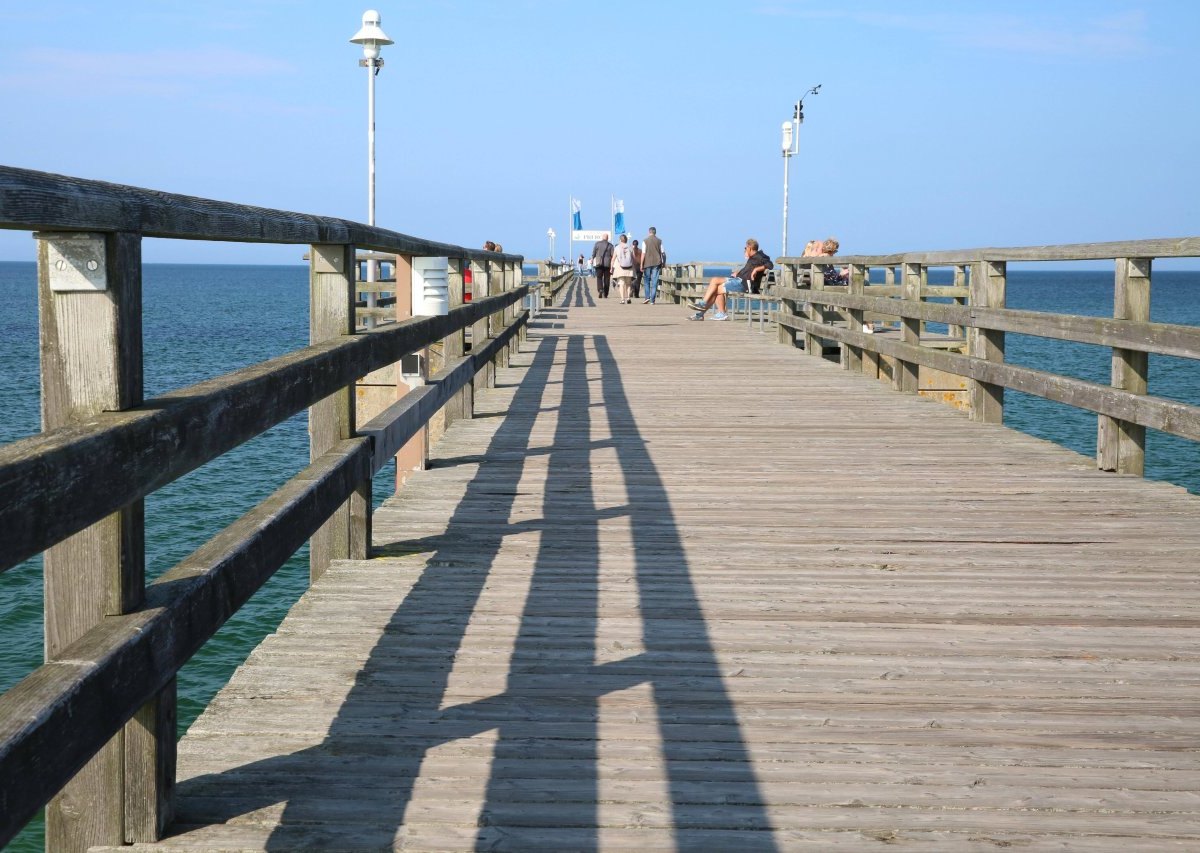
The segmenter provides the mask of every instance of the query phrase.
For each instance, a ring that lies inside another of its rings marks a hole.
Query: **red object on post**
[[[464,303],[472,301],[472,295],[471,286],[473,283],[473,279],[472,270],[468,267],[463,270],[463,278],[464,290],[463,299]]]

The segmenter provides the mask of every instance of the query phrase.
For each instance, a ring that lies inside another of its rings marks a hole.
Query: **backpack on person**
[[[616,260],[618,265],[624,269],[632,269],[634,266],[634,257],[632,248],[627,243],[622,243],[617,246],[616,253]]]

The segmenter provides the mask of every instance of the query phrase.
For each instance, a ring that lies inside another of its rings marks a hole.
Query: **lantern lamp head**
[[[394,44],[393,40],[388,37],[381,28],[381,16],[376,10],[367,10],[362,16],[362,28],[349,40],[353,43],[362,45],[364,54],[367,59],[372,60],[379,58],[381,46]]]

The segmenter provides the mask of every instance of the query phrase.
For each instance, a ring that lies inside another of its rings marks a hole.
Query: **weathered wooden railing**
[[[495,363],[504,363],[529,314],[514,309],[532,287],[521,283],[521,258],[438,243],[342,220],[244,206],[0,167],[0,227],[37,231],[44,432],[0,448],[0,572],[44,553],[46,663],[0,698],[0,847],[47,803],[47,847],[58,852],[157,839],[172,813],[175,744],[175,677],[182,666],[306,540],[311,539],[311,578],[317,579],[334,558],[365,557],[370,545],[371,478],[443,408],[446,420],[471,416],[474,386],[492,383]],[[310,347],[149,400],[142,400],[141,250],[143,237],[306,244],[310,247]],[[311,465],[161,578],[145,584],[142,500],[150,493],[305,409],[309,409]],[[402,291],[418,258],[448,258],[449,314],[409,318],[374,330],[355,333],[356,246],[396,257]],[[362,424],[356,423],[355,380],[427,349],[438,353],[427,382]],[[473,272],[474,301],[463,305],[462,277],[467,268]]]
[[[575,278],[575,268],[573,264],[550,261],[537,261],[537,273],[531,278],[525,278],[528,283],[536,282],[541,285],[540,292],[539,307],[548,307],[560,291]]]
[[[1102,470],[1143,474],[1146,427],[1200,441],[1200,407],[1148,395],[1148,353],[1200,359],[1200,328],[1149,321],[1152,259],[1200,256],[1200,237],[1178,239],[832,258],[830,263],[814,263],[812,258],[780,258],[783,277],[775,292],[784,302],[776,317],[781,342],[803,345],[810,355],[821,355],[827,341],[840,347],[843,368],[876,376],[889,374],[892,388],[917,394],[923,369],[967,378],[970,417],[981,422],[1002,423],[1005,387],[1094,412],[1098,415],[1097,464]],[[1007,309],[1005,303],[1008,262],[1115,260],[1113,319]],[[1109,386],[1005,362],[1005,332],[1112,347],[1112,380]],[[948,324],[951,337],[965,333],[964,353],[922,341],[922,325],[927,322]],[[869,332],[874,317],[899,319],[899,339]],[[849,269],[846,285],[826,287],[823,272],[828,265]],[[930,268],[953,268],[954,285],[939,287],[929,285]],[[883,268],[884,284],[870,284],[869,271]],[[925,300],[950,297],[953,303],[932,303]],[[803,277],[812,287],[796,287]]]
[[[663,300],[669,300],[681,305],[686,299],[702,296],[709,279],[703,272],[707,269],[736,269],[738,265],[721,261],[696,261],[692,262],[665,265],[661,272],[659,282],[659,297]]]

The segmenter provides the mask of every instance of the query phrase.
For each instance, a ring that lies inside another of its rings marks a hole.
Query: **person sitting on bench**
[[[759,282],[766,271],[774,267],[770,258],[760,250],[757,240],[751,238],[746,241],[744,252],[747,261],[736,275],[728,277],[715,277],[711,279],[703,299],[693,301],[692,306],[697,312],[688,319],[702,321],[707,310],[715,305],[714,320],[728,320],[726,309],[726,293],[747,293],[750,284]]]

